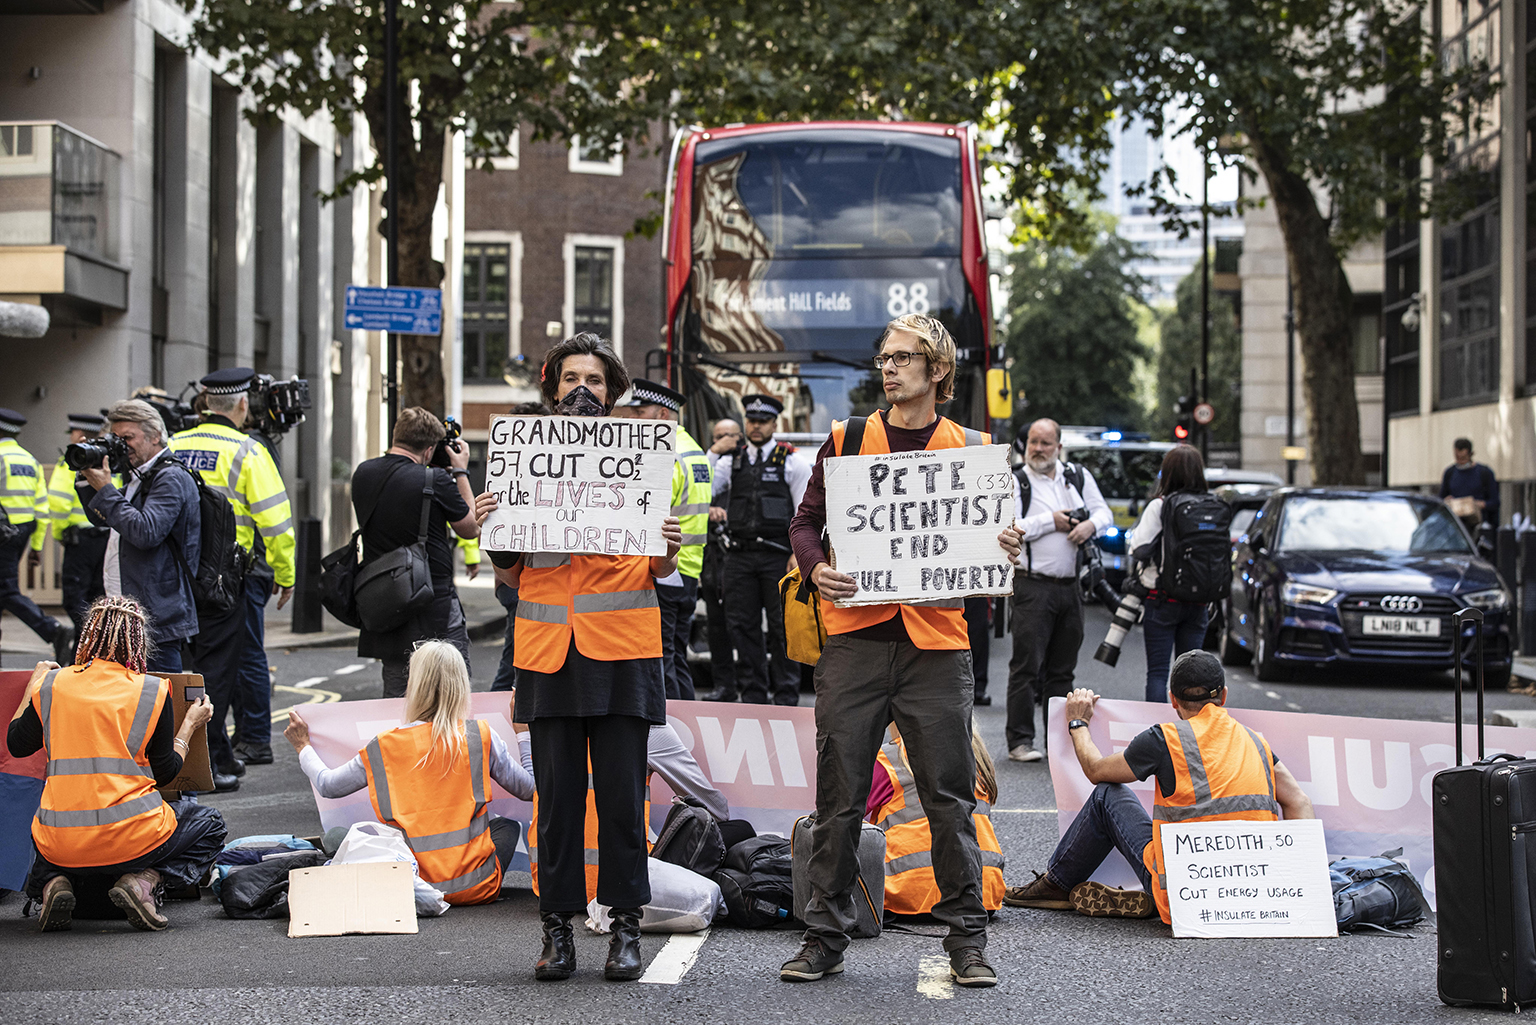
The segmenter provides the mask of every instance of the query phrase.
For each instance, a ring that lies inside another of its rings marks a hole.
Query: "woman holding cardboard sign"
[[[25,757],[45,748],[49,770],[31,832],[37,853],[25,888],[29,897],[41,902],[39,925],[44,932],[70,929],[79,889],[112,885],[106,895],[137,929],[162,930],[170,923],[158,910],[164,884],[194,888],[208,873],[225,840],[226,828],[218,810],[188,801],[167,804],[156,789],[177,779],[194,732],[213,716],[206,695],[188,707],[179,730],[175,728],[168,681],[144,673],[149,657],[146,610],[136,600],[122,595],[99,598],[89,610],[72,667],[40,661],[8,729],[7,746],[12,757]]]
[[[674,573],[682,538],[677,518],[665,518],[666,557],[592,555],[548,552],[490,552],[500,582],[520,588],[515,628],[517,670],[516,719],[529,723],[540,810],[538,820],[539,890],[544,946],[534,974],[545,981],[569,978],[576,966],[570,918],[586,909],[585,815],[589,770],[599,825],[597,902],[613,908],[613,936],[604,976],[617,982],[638,979],[643,969],[639,947],[640,909],[650,901],[644,802],[649,727],[665,721],[660,610],[653,583]],[[584,332],[552,347],[545,358],[541,386],[548,406],[559,416],[606,416],[629,386],[629,375],[609,342]],[[482,518],[495,506],[494,496],[482,495],[476,507]]]

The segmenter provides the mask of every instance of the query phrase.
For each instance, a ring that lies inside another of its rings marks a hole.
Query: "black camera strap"
[[[1020,489],[1021,513],[1020,520],[1028,515],[1032,500],[1032,483],[1029,478],[1026,463],[1022,463],[1013,470]],[[1086,504],[1083,494],[1085,471],[1081,464],[1067,461],[1064,465],[1063,477],[1066,483],[1078,492],[1079,500]],[[1024,541],[1024,547],[1026,558],[1026,572],[1032,575],[1032,550],[1030,542]]]

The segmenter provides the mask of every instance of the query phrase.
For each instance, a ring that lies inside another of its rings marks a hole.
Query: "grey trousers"
[[[971,745],[973,682],[970,649],[927,651],[910,642],[878,642],[833,635],[827,642],[815,672],[817,743],[817,818],[812,830],[808,874],[813,894],[803,913],[807,939],[818,939],[832,952],[846,949],[855,919],[852,892],[858,873],[856,849],[877,755],[888,723],[895,721],[904,738],[920,800],[931,824],[933,869],[941,895],[931,914],[950,927],[944,949],[986,945],[986,913],[982,900],[982,864],[974,826],[976,768]]]

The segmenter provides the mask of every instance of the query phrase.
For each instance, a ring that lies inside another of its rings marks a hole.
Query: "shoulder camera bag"
[[[365,563],[358,569],[354,590],[357,612],[363,628],[371,632],[388,632],[402,626],[416,613],[429,606],[434,596],[427,548],[428,524],[433,495],[433,469],[425,466],[421,510],[417,540],[413,543],[388,551]]]

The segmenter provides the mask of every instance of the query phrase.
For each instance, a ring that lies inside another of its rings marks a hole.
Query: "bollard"
[[[1519,629],[1521,625],[1519,610],[1522,606],[1518,584],[1518,554],[1519,536],[1513,526],[1503,526],[1498,528],[1495,541],[1495,564],[1502,582],[1516,603],[1509,611],[1511,651],[1519,651],[1519,639],[1525,632]]]
[[[1521,653],[1525,655],[1536,655],[1536,531],[1524,531],[1519,534],[1519,561],[1521,573],[1521,588],[1519,594]]]
[[[295,554],[296,576],[293,604],[292,633],[319,633],[323,629],[322,618],[323,608],[320,599],[320,582],[322,551],[320,519],[303,517],[296,525],[296,550]]]

